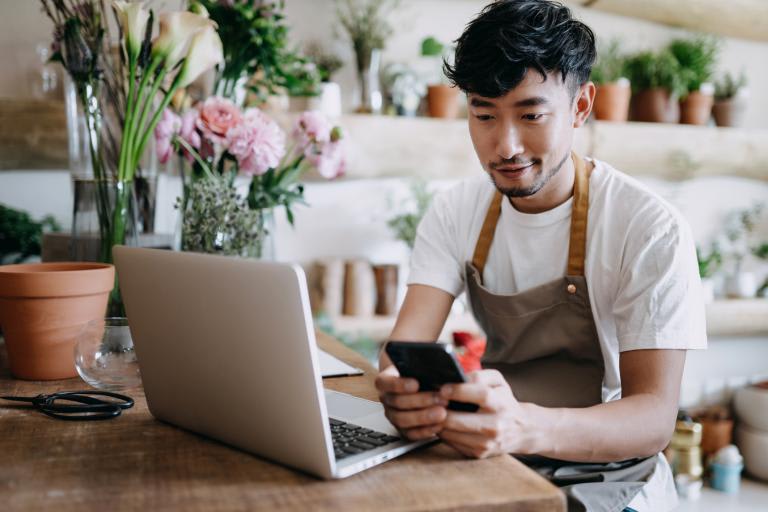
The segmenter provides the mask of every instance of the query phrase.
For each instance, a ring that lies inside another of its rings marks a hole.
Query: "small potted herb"
[[[717,125],[725,127],[737,127],[742,125],[746,111],[746,105],[749,94],[747,87],[747,81],[746,76],[743,71],[737,76],[726,72],[715,84],[715,102],[713,108],[713,114]]]
[[[711,82],[719,48],[718,41],[714,38],[702,36],[690,39],[676,39],[670,43],[669,50],[674,56],[680,65],[680,70],[685,90],[684,95],[680,101],[680,122],[684,124],[705,125],[709,120],[714,100],[714,87]]]
[[[429,81],[427,88],[427,109],[430,117],[447,118],[457,118],[459,110],[459,89],[447,83],[442,67],[445,58],[449,56],[450,48],[431,36],[424,39],[421,44],[421,56],[435,61],[436,74]]]
[[[620,45],[617,40],[613,40],[605,47],[604,51],[599,51],[597,61],[592,70],[591,79],[596,84],[596,95],[593,108],[594,117],[599,120],[627,122],[631,95],[630,81],[626,78],[625,58],[620,51]]]
[[[319,85],[320,92],[317,101],[319,103],[318,108],[329,117],[334,118],[341,116],[342,112],[341,91],[340,85],[333,80],[333,76],[343,65],[342,59],[335,54],[327,52],[320,44],[315,42],[308,45],[305,52],[307,58],[315,64],[317,68],[321,82]]]
[[[677,99],[684,91],[679,62],[669,50],[663,50],[656,53],[648,51],[641,52],[629,57],[626,63],[626,70],[632,87],[633,95],[631,103],[631,116],[634,121],[677,123],[679,119],[679,107]]]

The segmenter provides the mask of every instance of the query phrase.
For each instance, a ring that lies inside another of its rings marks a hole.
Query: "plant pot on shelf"
[[[632,120],[636,121],[645,122],[677,123],[679,119],[679,106],[677,101],[672,96],[668,90],[664,88],[653,88],[640,91],[633,96],[631,102]]]
[[[94,263],[41,263],[39,264],[13,265],[0,267],[0,321],[6,342],[11,373],[17,378],[32,380],[50,380],[77,377],[74,361],[74,349],[77,337],[87,322],[104,317],[107,301],[115,281],[115,273],[113,265]]]
[[[622,122],[626,122],[628,118],[631,94],[631,90],[629,81],[625,79],[621,79],[615,82],[598,85],[596,89],[596,94],[593,109],[595,119],[600,120]]]
[[[427,104],[429,116],[439,118],[457,118],[459,111],[459,88],[445,84],[434,84],[427,87]]]
[[[713,115],[717,126],[724,127],[739,127],[743,125],[746,112],[746,105],[744,101],[739,99],[732,98],[725,100],[719,100],[715,101],[712,110]]]
[[[680,123],[694,125],[706,125],[711,117],[712,109],[714,98],[712,94],[708,94],[700,91],[694,91],[689,93],[685,99],[680,101]]]

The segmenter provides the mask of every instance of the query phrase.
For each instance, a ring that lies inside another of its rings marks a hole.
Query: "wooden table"
[[[150,511],[287,510],[305,511],[374,510],[381,511],[450,510],[565,511],[564,494],[509,455],[483,460],[468,460],[441,443],[412,453],[343,480],[325,482],[157,421],[149,414],[142,388],[125,391],[136,400],[136,406],[117,419],[100,422],[64,422],[18,406],[0,406],[0,508],[3,512],[37,510],[75,511],[79,512],[130,510]],[[374,399],[376,395],[372,384],[375,372],[362,357],[328,336],[318,334],[318,345],[349,363],[367,370],[364,376],[324,380],[327,387]],[[88,388],[80,379],[49,382],[13,381],[8,370],[4,345],[0,344],[0,395],[25,395]]]

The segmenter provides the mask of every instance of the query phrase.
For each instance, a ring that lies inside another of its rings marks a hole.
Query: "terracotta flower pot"
[[[650,122],[677,123],[679,119],[679,106],[677,101],[672,98],[668,90],[663,88],[654,88],[641,91],[634,95],[632,99],[632,117],[633,121]]]
[[[7,346],[10,369],[15,378],[32,380],[48,380],[69,378],[77,376],[74,360],[74,349],[76,338],[86,323],[104,316],[109,294],[114,284],[115,271],[112,265],[93,263],[41,263],[0,266],[0,321]]]
[[[698,421],[703,425],[702,436],[701,449],[704,456],[709,456],[714,454],[722,448],[732,443],[734,422],[732,419],[699,419]]]
[[[459,93],[459,89],[445,84],[428,85],[427,100],[428,112],[430,117],[445,118],[457,118],[459,110],[459,103],[458,99]]]
[[[593,112],[597,120],[602,120],[622,122],[626,122],[628,118],[629,109],[631,94],[631,89],[628,81],[597,85],[596,90],[596,94],[593,108]]]
[[[707,124],[711,116],[714,99],[712,95],[703,93],[699,91],[695,91],[688,94],[684,101],[680,102],[680,124],[703,125]]]
[[[746,109],[745,101],[730,99],[728,100],[720,100],[715,102],[712,110],[717,126],[726,127],[738,127],[743,125]]]

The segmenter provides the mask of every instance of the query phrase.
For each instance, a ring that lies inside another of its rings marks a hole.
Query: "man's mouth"
[[[497,166],[493,168],[495,170],[505,175],[512,176],[520,175],[527,169],[533,166],[533,162],[527,164],[519,166]]]

